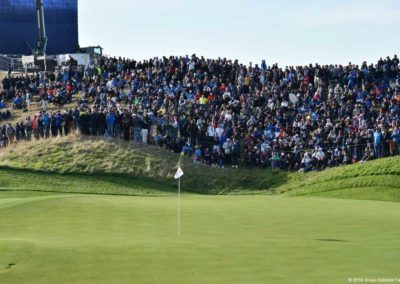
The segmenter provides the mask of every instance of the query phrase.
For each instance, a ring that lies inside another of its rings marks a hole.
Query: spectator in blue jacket
[[[374,143],[375,155],[378,159],[379,158],[382,156],[382,143],[383,138],[382,133],[380,128],[377,128],[374,133]]]
[[[114,112],[110,110],[107,114],[106,116],[107,132],[108,137],[114,137],[114,132],[115,116]]]
[[[16,109],[21,109],[23,106],[23,101],[21,97],[20,96],[16,96],[13,101],[13,108]]]
[[[43,124],[44,134],[45,138],[49,138],[50,134],[50,118],[48,114],[48,113],[45,112],[43,115]]]

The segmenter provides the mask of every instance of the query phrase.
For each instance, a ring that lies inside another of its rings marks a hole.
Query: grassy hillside
[[[21,175],[37,175],[37,179],[47,180],[48,174],[55,174],[63,180],[78,179],[83,175],[98,182],[105,181],[115,183],[121,183],[128,188],[119,192],[117,188],[110,192],[124,194],[129,188],[133,190],[137,182],[141,183],[142,187],[162,192],[168,191],[172,188],[176,190],[176,183],[173,178],[177,168],[179,158],[177,154],[153,147],[136,145],[123,141],[98,138],[84,138],[77,135],[29,143],[23,143],[12,149],[10,148],[0,153],[0,165],[2,169],[0,175],[11,175],[9,186],[19,187],[18,182],[12,179],[13,171],[18,170]],[[204,194],[245,193],[271,192],[272,188],[284,183],[288,173],[267,171],[260,169],[216,169],[194,162],[187,158],[181,158],[181,164],[186,176],[182,181],[182,190]],[[50,185],[53,180],[59,179],[50,178]],[[104,185],[105,193],[108,185]],[[66,190],[60,187],[56,190]],[[98,190],[94,187],[93,192]]]
[[[287,182],[276,189],[277,193],[285,193],[291,196],[315,196],[360,199],[395,201],[400,202],[400,158],[393,157],[342,167],[335,168],[320,172],[315,172],[304,174],[290,174]]]
[[[84,138],[77,135],[31,143],[23,143],[12,149],[3,150],[0,154],[0,189],[25,189],[46,191],[138,195],[164,195],[176,191],[176,183],[173,178],[179,159],[177,154],[153,147],[136,145],[124,141],[95,138]],[[265,194],[276,193],[291,196],[310,196],[344,198],[395,201],[400,202],[400,158],[396,157],[367,162],[349,166],[330,169],[322,172],[300,173],[274,172],[268,169],[233,169],[229,168],[217,169],[196,163],[187,158],[182,158],[181,163],[185,173],[182,183],[182,189],[187,192],[206,194]]]
[[[176,187],[171,185],[161,183],[151,178],[119,175],[103,175],[95,174],[91,175],[75,174],[64,174],[40,172],[32,170],[8,168],[1,167],[0,170],[0,191],[34,191],[47,192],[70,193],[98,194],[117,195],[148,196],[160,196],[169,195],[176,192]]]

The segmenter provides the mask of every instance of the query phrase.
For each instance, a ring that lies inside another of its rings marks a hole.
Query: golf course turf
[[[365,201],[304,197],[266,196],[214,196],[184,195],[182,201],[182,233],[178,236],[176,214],[177,201],[174,196],[152,197],[64,194],[32,192],[6,192],[0,192],[0,283],[242,283],[349,283],[347,278],[358,277],[399,277],[400,225],[400,203],[376,201]]]
[[[348,283],[354,279],[400,278],[400,157],[387,158],[318,172],[302,173],[240,168],[214,169],[181,157],[180,164],[185,174],[182,179],[182,207],[181,234],[177,235],[177,183],[173,178],[178,160],[175,154],[159,149],[104,139],[89,139],[75,135],[66,137],[23,144],[0,152],[0,284],[129,283],[202,283],[274,283],[296,283],[313,284]]]

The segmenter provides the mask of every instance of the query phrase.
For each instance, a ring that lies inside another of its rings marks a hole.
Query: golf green
[[[272,196],[208,196],[186,195],[182,197],[182,234],[177,234],[177,200],[173,197],[138,197],[54,194],[47,193],[1,192],[0,197],[0,283],[209,283],[349,283],[349,278],[400,278],[400,204],[391,202],[340,200],[321,198],[295,198]]]

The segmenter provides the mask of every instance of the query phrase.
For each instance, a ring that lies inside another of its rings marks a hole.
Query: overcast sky
[[[400,0],[394,0],[277,0],[273,1],[267,0],[115,0],[111,1],[97,0],[80,0],[79,5],[79,29],[81,46],[101,44],[108,55],[123,56],[139,60],[159,56],[194,54],[203,55],[208,58],[225,57],[232,59],[238,59],[243,63],[258,63],[265,58],[268,64],[277,63],[281,65],[302,65],[310,63],[331,63],[344,64],[349,62],[360,63],[365,60],[375,62],[379,57],[392,56],[400,52]]]

